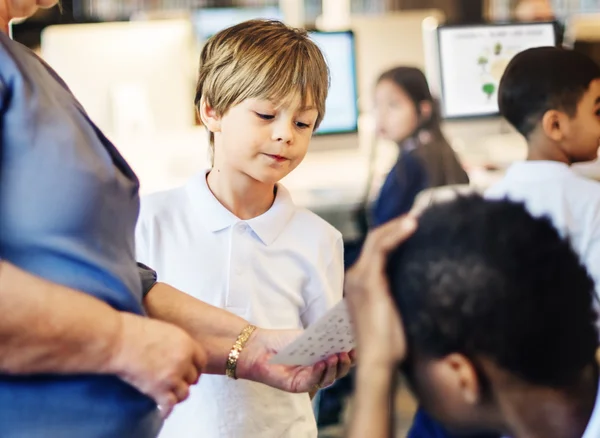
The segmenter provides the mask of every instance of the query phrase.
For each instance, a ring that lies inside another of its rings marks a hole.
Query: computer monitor
[[[439,26],[438,32],[439,70],[441,85],[441,97],[442,115],[446,118],[462,118],[498,115],[497,92],[501,77],[508,63],[517,53],[530,48],[544,46],[552,46],[556,44],[555,24],[551,22],[532,23],[471,25],[447,26]]]
[[[373,96],[376,83],[380,75],[385,71],[398,66],[412,66],[425,69],[427,60],[427,41],[423,36],[422,29],[424,20],[433,18],[439,23],[445,22],[445,17],[442,11],[434,9],[410,10],[389,12],[384,15],[351,15],[351,29],[355,32],[357,56],[357,72],[359,83],[359,105],[361,112],[370,112],[373,108]],[[433,55],[437,60],[437,51]]]
[[[204,43],[209,38],[218,32],[226,28],[233,26],[242,22],[254,19],[267,19],[283,21],[283,14],[279,7],[275,6],[267,6],[263,7],[220,8],[205,8],[196,10],[192,14],[192,21],[197,38],[200,43]]]
[[[309,34],[311,39],[317,44],[323,53],[329,68],[331,78],[329,91],[326,103],[326,115],[315,135],[320,135],[356,133],[358,129],[358,107],[354,35],[352,31],[344,31],[328,32],[314,31]]]
[[[96,124],[110,137],[126,135],[136,132],[162,131],[191,129],[195,123],[194,95],[197,57],[193,30],[189,20],[167,20],[163,21],[99,23],[50,26],[43,31],[41,41],[41,55],[62,77]]]

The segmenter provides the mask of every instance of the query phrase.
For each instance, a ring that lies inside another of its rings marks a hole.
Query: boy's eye
[[[597,116],[600,116],[600,108],[597,108],[595,112]]]
[[[264,120],[271,120],[275,117],[272,115],[266,114],[262,114],[257,112],[256,115],[260,118]]]
[[[302,129],[310,128],[310,124],[308,124],[301,122],[296,122],[297,127],[298,127]]]

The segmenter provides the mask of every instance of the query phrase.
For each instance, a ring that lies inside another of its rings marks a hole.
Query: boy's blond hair
[[[311,99],[318,112],[318,116],[314,129],[317,129],[325,114],[325,105],[329,84],[329,71],[325,60],[319,48],[308,36],[305,30],[288,27],[279,21],[263,20],[250,20],[226,29],[216,34],[208,40],[202,50],[200,58],[199,77],[196,90],[195,103],[198,112],[202,98],[220,116],[224,115],[230,108],[249,98],[267,99],[277,103],[283,103],[295,93],[299,91],[303,106]],[[214,136],[210,132],[210,146],[214,148]]]

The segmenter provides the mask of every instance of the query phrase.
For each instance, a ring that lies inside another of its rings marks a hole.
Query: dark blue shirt
[[[399,158],[387,176],[375,202],[371,210],[367,213],[361,210],[358,215],[359,226],[365,228],[368,221],[373,228],[410,211],[419,193],[428,188],[450,185],[470,183],[468,177],[451,147],[440,134],[440,138],[426,144],[419,144],[415,139],[410,139],[403,144]],[[362,247],[364,236],[357,242],[345,242],[345,267],[349,268],[356,261]],[[365,216],[369,216],[369,222]]]
[[[467,175],[451,147],[440,134],[439,138],[423,145],[414,139],[407,140],[402,146],[402,150],[397,162],[386,178],[372,211],[372,225],[377,226],[410,211],[419,193],[428,188],[459,184],[468,184],[469,180]]]
[[[411,152],[403,152],[395,165],[389,173],[386,178],[371,212],[372,226],[378,226],[392,219],[409,212],[418,194],[423,190],[429,187],[429,178],[421,159],[415,154]]]
[[[430,416],[423,410],[419,409],[415,415],[412,426],[406,438],[500,438],[499,434],[483,433],[477,433],[466,435],[453,434],[449,432],[438,422]]]

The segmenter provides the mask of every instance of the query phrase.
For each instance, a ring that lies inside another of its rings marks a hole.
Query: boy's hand
[[[155,400],[164,418],[170,414],[174,406],[188,397],[190,385],[196,384],[206,363],[206,355],[202,347],[198,344],[183,330],[171,324],[127,313],[121,312],[121,329],[118,342],[108,366],[108,372],[117,375],[123,380],[133,386],[141,392]]]
[[[237,373],[240,378],[260,382],[275,388],[294,393],[312,392],[330,385],[336,380],[348,374],[353,363],[354,357],[354,352],[332,355],[326,360],[318,363],[313,366],[288,366],[269,363],[270,358],[297,338],[301,332],[297,330],[275,330],[257,329],[242,352],[238,362]]]
[[[394,367],[406,357],[406,342],[400,317],[393,302],[385,272],[388,254],[409,237],[416,230],[416,221],[408,215],[387,223],[369,233],[359,259],[346,275],[345,292],[349,310],[353,320],[357,345],[358,365],[368,361],[369,366]]]

